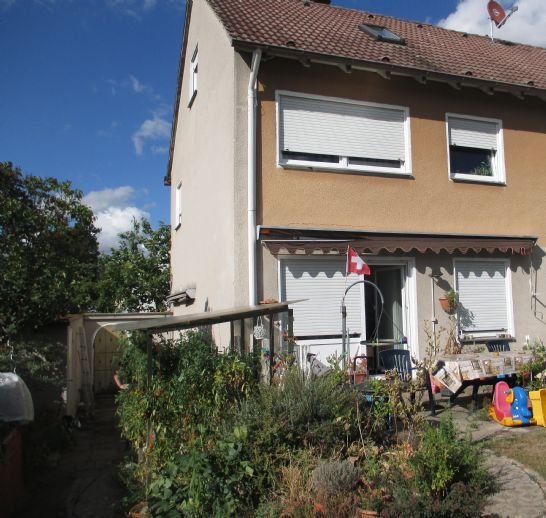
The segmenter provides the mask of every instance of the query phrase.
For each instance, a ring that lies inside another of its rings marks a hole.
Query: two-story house
[[[546,229],[546,49],[448,30],[425,23],[403,20],[307,0],[188,0],[167,180],[172,192],[172,298],[175,314],[254,304],[263,299],[306,300],[294,305],[294,332],[300,344],[325,356],[339,349],[341,329],[340,301],[346,286],[357,276],[345,277],[346,250],[349,244],[368,262],[372,273],[367,279],[379,287],[385,302],[381,306],[376,289],[366,283],[354,287],[347,296],[348,324],[353,353],[359,342],[372,339],[399,341],[404,336],[412,353],[423,357],[427,341],[427,322],[438,317],[440,326],[451,326],[449,318],[439,307],[437,298],[450,288],[458,291],[457,334],[466,341],[505,335],[519,344],[546,336],[546,270],[543,264]]]

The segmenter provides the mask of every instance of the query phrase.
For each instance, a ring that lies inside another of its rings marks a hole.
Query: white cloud
[[[95,225],[101,230],[98,237],[99,243],[99,248],[101,252],[106,252],[118,245],[118,235],[131,229],[134,219],[139,220],[142,218],[150,219],[150,214],[144,210],[135,206],[133,202],[135,191],[131,186],[122,186],[114,189],[107,188],[100,191],[93,191],[84,196],[83,202],[92,209],[96,217]]]
[[[129,75],[129,80],[131,84],[132,88],[135,93],[150,93],[152,92],[152,88],[140,82],[135,76],[131,75]]]
[[[95,225],[101,229],[99,236],[99,248],[101,252],[108,252],[111,248],[115,248],[118,243],[118,238],[119,234],[127,231],[133,228],[133,220],[139,220],[144,217],[149,220],[150,214],[134,206],[122,208],[113,207],[96,214],[96,220]]]
[[[163,141],[169,139],[171,130],[171,125],[168,121],[157,114],[154,114],[152,119],[148,119],[143,122],[137,131],[133,134],[132,138],[135,149],[136,155],[142,155],[144,150],[144,146],[147,141]]]
[[[106,4],[111,8],[119,11],[134,18],[139,19],[140,15],[155,8],[157,4],[157,0],[106,0]]]
[[[504,0],[501,4],[508,13],[512,5],[517,5],[518,10],[501,29],[494,29],[494,34],[496,38],[539,46],[546,46],[546,10],[544,6],[544,0],[520,0],[516,2]],[[456,10],[438,23],[441,27],[482,35],[488,35],[490,31],[490,24],[486,7],[487,3],[483,0],[461,0],[457,6]]]
[[[101,211],[111,207],[126,207],[135,194],[134,188],[130,186],[122,186],[114,189],[106,188],[99,191],[92,191],[83,197],[83,202],[95,211]]]
[[[111,94],[114,96],[118,94],[118,90],[126,89],[130,89],[136,94],[145,94],[154,100],[160,100],[161,98],[160,94],[155,94],[152,87],[141,82],[138,78],[131,74],[127,77],[120,80],[108,78],[106,81],[110,88]],[[94,92],[98,92],[98,88]]]

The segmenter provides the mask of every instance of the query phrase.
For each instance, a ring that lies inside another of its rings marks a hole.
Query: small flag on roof
[[[355,273],[359,275],[371,275],[371,271],[368,265],[359,255],[352,247],[348,246],[347,254],[346,273]]]

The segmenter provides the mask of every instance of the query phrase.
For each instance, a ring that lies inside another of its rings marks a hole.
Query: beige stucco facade
[[[260,75],[262,87],[260,105],[262,114],[261,151],[261,223],[265,225],[340,228],[364,230],[475,234],[533,235],[546,240],[546,213],[541,204],[546,192],[546,107],[542,101],[530,99],[523,101],[507,94],[488,95],[481,91],[469,88],[457,90],[447,85],[437,84],[423,85],[410,78],[385,79],[374,73],[355,71],[348,75],[335,67],[316,65],[306,68],[297,62],[286,60],[273,60],[263,65]],[[410,116],[412,168],[412,178],[283,169],[276,166],[276,89],[408,107]],[[448,178],[448,152],[445,117],[447,112],[500,119],[503,126],[506,172],[506,186],[456,182]]]
[[[306,68],[296,61],[273,60],[262,67],[260,78],[261,135],[259,144],[261,153],[259,223],[271,227],[316,228],[390,232],[532,236],[538,237],[537,246],[531,257],[490,254],[480,256],[492,258],[508,258],[510,262],[514,335],[518,344],[543,338],[546,330],[546,319],[541,307],[546,284],[542,267],[543,245],[546,241],[546,213],[541,202],[546,194],[546,122],[544,103],[537,99],[521,100],[507,94],[490,95],[475,89],[457,90],[446,84],[421,84],[407,77],[386,79],[372,72],[355,71],[349,75],[333,66],[317,65]],[[412,173],[409,177],[282,168],[277,165],[277,111],[275,94],[279,90],[408,107],[410,118]],[[449,178],[446,113],[493,118],[502,120],[506,185],[455,182]],[[437,295],[454,286],[453,271],[455,259],[464,255],[430,254],[394,254],[415,260],[417,299],[415,349],[421,356],[425,354],[426,340],[424,325],[435,314],[441,327],[449,327],[449,317],[440,309],[436,298],[432,306],[430,273],[442,271],[442,280],[434,286]],[[263,249],[263,298],[279,296],[278,259]],[[383,261],[390,254],[380,254]]]
[[[310,68],[293,59],[263,59],[258,74],[257,167],[257,226],[435,234],[533,236],[539,239],[532,255],[481,254],[485,257],[509,259],[514,338],[518,344],[546,336],[546,285],[542,265],[546,238],[546,213],[541,206],[546,193],[546,108],[544,102],[534,98],[519,99],[509,94],[497,93],[492,95],[473,87],[456,88],[445,83],[421,83],[409,77],[392,76],[389,80],[376,73],[353,69],[350,75],[335,66],[312,63]],[[182,225],[172,233],[172,292],[196,287],[194,304],[173,308],[175,314],[233,307],[248,302],[247,183],[247,93],[250,70],[250,54],[235,51],[223,27],[203,0],[194,1],[186,45],[186,55],[171,169],[172,215],[175,222],[176,188],[182,181]],[[277,164],[277,118],[276,95],[278,90],[405,107],[409,110],[411,176],[382,175],[283,168]],[[453,181],[449,178],[446,113],[501,120],[506,184]],[[423,324],[435,314],[441,326],[450,324],[431,296],[431,272],[441,270],[442,278],[435,286],[437,294],[454,285],[454,261],[461,253],[401,253],[389,256],[404,260],[413,268],[412,288],[413,350],[422,357],[427,343]],[[258,242],[258,299],[280,298],[279,260]],[[188,64],[197,45],[199,58],[198,92],[192,104],[188,106]],[[383,251],[377,260],[388,261],[389,254]]]

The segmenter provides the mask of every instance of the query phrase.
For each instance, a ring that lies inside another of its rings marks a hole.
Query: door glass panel
[[[369,340],[392,340],[399,343],[404,335],[403,297],[402,266],[372,265],[372,275],[370,279],[380,290],[384,299],[383,311],[381,311],[381,303],[379,293],[372,287],[366,285],[365,298],[366,334]]]

